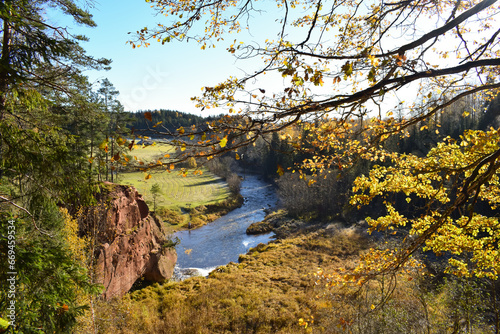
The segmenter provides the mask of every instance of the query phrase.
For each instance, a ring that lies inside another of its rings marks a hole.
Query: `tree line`
[[[222,116],[211,116],[205,117],[173,110],[163,109],[157,110],[141,110],[131,113],[130,114],[131,119],[127,127],[136,134],[143,136],[154,137],[159,132],[175,133],[180,128],[190,128],[193,126],[199,126],[207,122],[211,122],[221,117]]]
[[[91,14],[72,1],[1,1],[0,6],[0,145],[0,252],[3,260],[10,256],[11,268],[2,264],[0,286],[0,317],[11,322],[9,332],[35,333],[40,332],[70,333],[77,320],[89,306],[89,298],[98,294],[100,289],[92,280],[86,263],[92,256],[82,259],[76,246],[81,240],[77,237],[78,225],[72,217],[82,206],[94,204],[100,181],[113,181],[113,169],[123,161],[122,153],[127,146],[127,115],[116,98],[118,92],[107,79],[92,84],[82,72],[87,69],[106,70],[111,65],[111,60],[95,58],[87,54],[80,44],[87,37],[71,34],[68,29],[50,24],[45,8],[51,7],[58,13],[72,18],[75,23],[90,27],[96,26]],[[12,278],[10,294],[7,278]]]

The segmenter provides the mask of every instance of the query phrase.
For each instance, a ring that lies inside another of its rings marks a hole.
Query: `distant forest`
[[[197,115],[171,110],[162,109],[158,110],[142,110],[130,114],[131,118],[128,127],[136,134],[143,135],[151,137],[155,137],[159,132],[163,133],[174,132],[181,127],[190,127],[193,125],[197,126],[206,122],[210,122],[218,119],[221,115],[215,116],[202,117]],[[147,115],[152,117],[150,122],[147,117]]]
[[[311,161],[317,153],[310,149],[317,136],[305,128],[305,122],[291,130],[264,136],[252,145],[238,149],[238,154],[229,152],[211,160],[207,166],[211,171],[220,176],[228,175],[239,167],[239,171],[258,171],[268,180],[276,183],[281,201],[290,214],[300,216],[307,212],[323,217],[339,215],[348,216],[355,220],[360,219],[368,214],[375,216],[383,214],[384,210],[381,202],[376,201],[360,210],[350,210],[348,204],[354,180],[363,173],[367,176],[374,163],[361,159],[357,161],[348,169],[340,170],[333,166],[321,175],[314,176],[302,168],[302,178],[296,173],[290,173],[294,169],[300,169],[304,161]],[[491,100],[479,94],[457,101],[427,120],[414,124],[407,129],[411,136],[399,137],[395,136],[385,141],[383,145],[386,150],[403,154],[412,154],[423,157],[447,136],[458,140],[463,132],[468,129],[487,130],[490,126],[497,127],[500,114],[500,97]],[[174,133],[181,127],[188,128],[194,125],[198,126],[217,119],[221,116],[202,117],[192,114],[169,110],[141,111],[132,114],[128,127],[134,129],[134,134],[148,136],[155,139],[170,138],[165,133]],[[409,206],[404,196],[395,196],[394,204],[397,209],[410,216],[415,213],[414,207],[420,202],[416,197]],[[295,136],[302,138],[298,149],[293,146],[286,135],[287,131],[296,131]],[[361,127],[372,120],[360,118],[354,126]],[[207,159],[199,159],[198,166],[206,163]]]

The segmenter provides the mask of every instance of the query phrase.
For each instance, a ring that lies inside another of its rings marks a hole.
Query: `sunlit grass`
[[[165,143],[157,142],[153,145],[135,145],[132,151],[127,153],[132,157],[136,157],[140,161],[147,163],[160,156],[164,156],[167,154],[171,154],[176,151],[172,145]]]
[[[353,260],[366,243],[360,236],[340,233],[333,233],[323,230],[305,235],[301,235],[267,245],[261,244],[240,257],[240,263],[232,263],[220,267],[207,278],[192,278],[179,283],[175,282],[154,285],[131,294],[113,303],[101,304],[98,312],[105,321],[99,321],[103,333],[265,333],[304,333],[298,322],[300,318],[307,318],[323,306],[326,300],[316,299],[314,279],[310,274],[320,266],[326,270],[330,270]],[[123,322],[122,327],[116,325],[118,318]]]
[[[267,245],[259,245],[240,257],[239,262],[219,267],[206,278],[196,277],[180,282],[157,283],[109,303],[99,303],[97,310],[100,333],[126,334],[131,333],[157,334],[268,333],[284,334],[297,333],[351,333],[355,334],[374,333],[394,334],[405,333],[451,333],[453,321],[459,322],[452,316],[458,304],[449,298],[455,296],[445,289],[434,295],[424,283],[430,278],[417,273],[402,273],[397,276],[397,285],[391,285],[392,277],[380,277],[364,286],[330,285],[326,279],[320,279],[314,275],[320,268],[326,273],[344,272],[341,268],[353,269],[358,263],[359,255],[375,245],[359,229],[338,224],[325,226],[320,224],[315,226],[309,225],[301,232]],[[492,333],[484,323],[479,322],[474,328],[474,333]],[[390,298],[381,304],[381,300],[390,291]]]
[[[188,173],[186,177],[181,175],[174,169],[173,171],[157,170],[154,169],[147,172],[136,171],[121,173],[118,177],[118,183],[134,186],[144,197],[148,204],[153,205],[154,199],[151,189],[153,184],[158,183],[161,189],[161,193],[156,197],[156,208],[162,207],[170,209],[189,208],[193,208],[202,205],[214,204],[229,198],[230,192],[226,183],[218,177],[201,168],[203,175],[193,175],[193,173]],[[168,154],[172,154],[174,150],[173,146],[166,143],[157,142],[153,145],[149,145],[145,146],[137,145],[129,154],[146,164]],[[147,174],[150,174],[152,178],[146,179]],[[167,158],[162,161],[167,163]]]
[[[236,207],[238,202],[234,200],[228,187],[227,183],[204,168],[197,169],[201,174],[196,175],[190,171],[184,176],[179,173],[180,167],[173,170],[157,169],[152,169],[146,172],[135,169],[129,167],[129,171],[119,172],[116,183],[134,186],[144,198],[149,206],[150,210],[155,210],[159,218],[167,222],[166,228],[170,232],[187,227],[189,221],[192,227],[200,226],[217,218],[229,209]],[[150,162],[156,162],[158,158],[163,158],[162,163],[168,163],[168,157],[164,156],[174,153],[174,148],[168,144],[159,142],[154,145],[141,146],[137,145],[128,155],[135,160],[140,161],[146,165]],[[151,191],[154,184],[159,184],[160,191],[155,197]],[[203,208],[213,205],[217,208],[210,209],[211,213],[205,213]],[[198,210],[191,210],[198,207]]]
[[[202,205],[214,204],[229,198],[230,192],[226,183],[222,180],[209,172],[203,170],[203,175],[195,175],[188,173],[185,177],[176,172],[158,171],[153,170],[148,172],[152,178],[145,180],[146,173],[138,171],[119,174],[118,183],[134,186],[144,197],[148,204],[152,205],[154,198],[151,192],[152,184],[159,183],[162,192],[156,197],[156,207],[165,207],[170,209],[196,207]]]

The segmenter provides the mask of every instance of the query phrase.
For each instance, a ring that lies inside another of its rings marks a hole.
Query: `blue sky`
[[[123,0],[119,1],[99,0],[90,10],[97,24],[97,28],[87,28],[76,26],[61,14],[52,18],[57,24],[70,26],[72,32],[86,35],[91,40],[81,44],[91,56],[109,58],[113,60],[111,71],[88,71],[84,73],[98,86],[97,79],[108,78],[120,93],[118,98],[128,111],[163,108],[201,114],[189,98],[201,94],[201,87],[214,85],[223,81],[231,75],[242,76],[242,71],[237,68],[247,66],[238,61],[225,50],[229,43],[222,42],[214,49],[201,50],[199,45],[191,42],[187,43],[174,42],[163,45],[153,42],[149,48],[132,48],[127,42],[136,31],[146,26],[151,27],[159,22],[166,23],[168,18],[160,16],[156,17],[153,9],[143,0]]]
[[[200,46],[192,42],[187,43],[173,42],[162,45],[153,41],[148,48],[133,48],[127,42],[136,31],[146,26],[152,27],[158,23],[168,24],[168,19],[162,16],[155,16],[155,12],[145,0],[96,0],[94,7],[89,9],[98,25],[96,28],[85,28],[77,26],[62,14],[49,13],[49,19],[60,26],[69,26],[74,34],[83,34],[89,37],[90,41],[81,44],[92,56],[109,58],[113,60],[111,71],[89,72],[85,73],[98,88],[98,79],[108,78],[120,93],[118,98],[128,111],[163,108],[198,114],[202,114],[190,99],[201,94],[201,88],[222,82],[230,76],[243,77],[243,68],[248,74],[260,67],[259,59],[243,61],[237,59],[225,50],[235,38],[247,42],[257,41],[262,43],[266,38],[274,39],[279,30],[276,25],[276,3],[261,1],[253,3],[268,11],[261,14],[253,14],[250,32],[244,32],[238,36],[228,35],[225,42],[217,44],[215,49],[200,50]],[[268,93],[282,90],[284,80],[278,75],[269,74],[252,88],[264,88]],[[291,38],[300,40],[306,37],[308,31],[290,29]],[[403,89],[398,92],[402,99],[413,98],[414,92],[409,87],[410,95]],[[397,100],[386,99],[385,103],[389,107],[399,104]],[[332,86],[325,85],[320,93],[331,94]],[[220,113],[225,110],[204,110],[203,115]]]

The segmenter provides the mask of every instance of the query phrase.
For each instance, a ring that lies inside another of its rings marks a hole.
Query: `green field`
[[[131,172],[119,174],[118,183],[136,187],[140,194],[142,194],[152,209],[153,200],[153,196],[150,190],[152,186],[156,183],[160,184],[161,191],[156,200],[156,204],[157,208],[164,207],[171,209],[195,207],[202,205],[213,204],[223,200],[229,197],[230,193],[226,183],[222,180],[209,172],[204,170],[202,175],[194,175],[191,173],[184,177],[174,170],[170,174],[166,171],[149,171],[152,177],[145,181],[146,172]]]
[[[166,154],[170,154],[175,151],[172,145],[161,143],[157,143],[154,145],[143,146],[139,145],[135,145],[133,150],[127,153],[131,156],[135,157],[139,160],[145,162],[153,161],[153,159]]]
[[[202,175],[194,175],[191,171],[185,176],[179,175],[179,171],[175,169],[169,173],[168,171],[157,169],[151,170],[147,173],[139,171],[135,171],[119,173],[117,183],[135,186],[141,195],[142,194],[152,210],[154,197],[151,192],[151,187],[157,182],[161,188],[161,192],[156,199],[156,205],[158,209],[162,207],[175,210],[186,208],[193,208],[202,205],[214,204],[229,198],[230,192],[226,183],[221,179],[201,167]],[[146,164],[151,161],[156,161],[157,158],[166,154],[171,154],[174,150],[171,145],[160,143],[143,147],[139,146],[129,153],[133,157],[135,157]],[[146,174],[151,174],[151,178],[146,180]],[[162,162],[167,162],[165,158]]]

